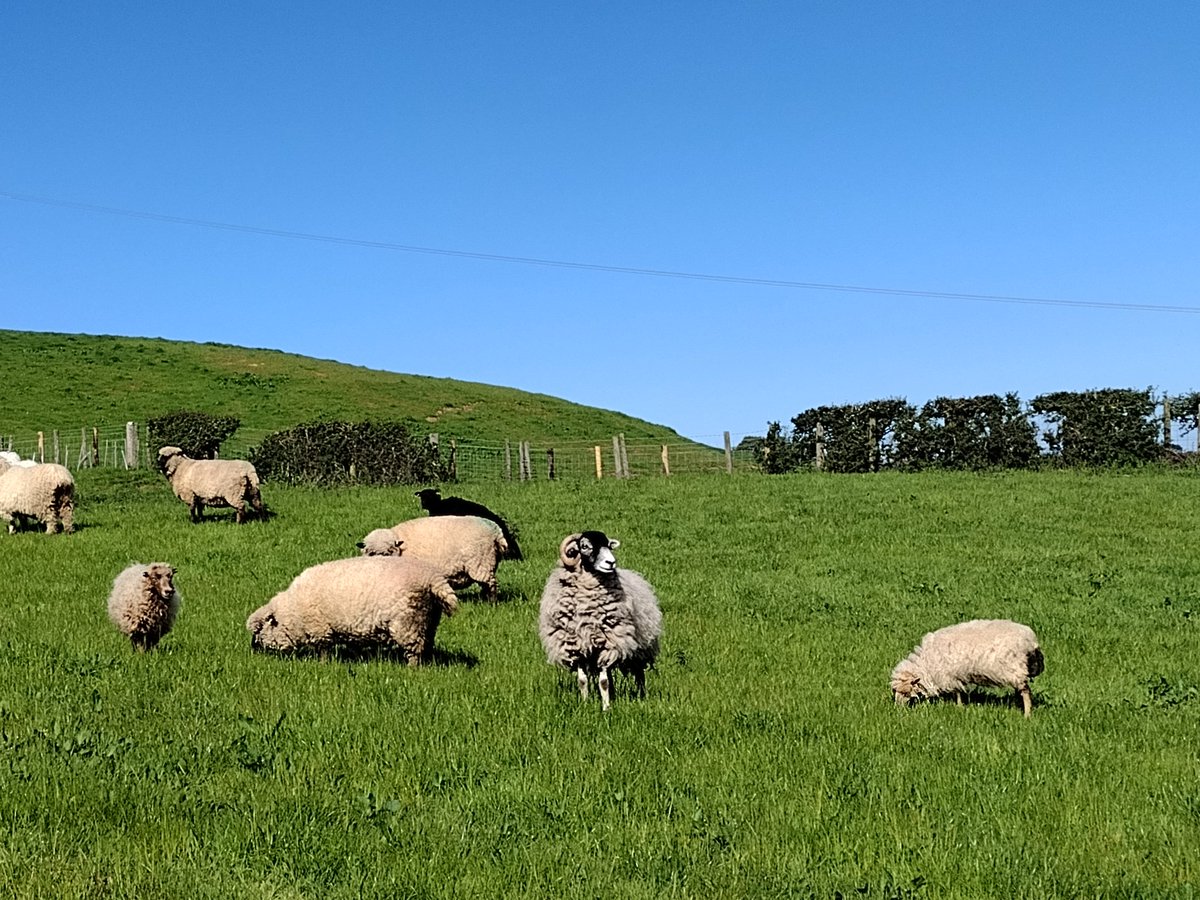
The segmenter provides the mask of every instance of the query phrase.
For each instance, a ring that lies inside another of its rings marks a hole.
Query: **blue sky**
[[[377,368],[500,384],[623,411],[717,443],[723,430],[754,434],[811,406],[903,396],[918,405],[934,396],[1152,386],[1175,393],[1200,388],[1200,5],[1182,2],[464,3],[69,3],[11,0],[0,8],[0,328],[152,336],[273,348]],[[1076,301],[1070,305],[955,299],[939,293]],[[1107,308],[1087,303],[1182,307],[1185,311]],[[580,263],[586,268],[531,264],[486,256]],[[882,289],[883,293],[809,288],[813,283]],[[731,279],[632,274],[621,268]]]

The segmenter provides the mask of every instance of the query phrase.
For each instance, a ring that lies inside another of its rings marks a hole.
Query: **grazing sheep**
[[[645,695],[644,672],[657,658],[662,630],[662,615],[652,587],[637,573],[618,569],[612,551],[620,544],[597,530],[568,535],[560,546],[560,564],[551,572],[540,600],[539,633],[548,661],[575,672],[582,699],[587,699],[589,678],[596,678],[603,709],[608,710],[611,701],[610,672],[614,667],[634,676],[640,697]]]
[[[262,515],[264,510],[256,471],[249,462],[237,460],[197,460],[187,457],[179,447],[165,446],[158,451],[158,467],[168,480],[175,495],[189,506],[192,522],[200,521],[205,506],[230,507],[235,510],[237,524],[246,521],[246,506],[248,502],[257,514]]]
[[[58,464],[48,463],[29,465],[9,465],[7,461],[0,461],[0,517],[9,523],[8,532],[13,533],[26,525],[28,519],[39,519],[44,525],[46,533],[54,533],[60,530],[70,534],[73,530],[74,494],[75,482],[68,469]]]
[[[522,560],[523,556],[514,533],[505,520],[482,504],[459,497],[441,497],[439,489],[427,488],[414,493],[420,500],[422,508],[428,512],[430,516],[474,516],[490,520],[500,527],[508,545],[508,551],[505,558],[515,560]]]
[[[160,562],[148,564],[135,563],[124,570],[115,578],[107,604],[108,616],[121,633],[129,637],[135,650],[142,652],[152,650],[171,629],[181,604],[181,597],[174,585],[175,570],[170,564]]]
[[[401,556],[405,559],[418,559],[432,566],[443,574],[454,588],[464,588],[473,582],[480,585],[483,599],[495,601],[497,594],[496,570],[508,547],[499,526],[488,520],[472,516],[442,516],[408,520],[390,528],[374,530],[356,545],[365,556],[391,555]]]
[[[252,636],[252,647],[257,650],[290,651],[308,648],[324,651],[337,644],[357,646],[392,644],[402,650],[410,666],[430,660],[436,632],[443,613],[448,617],[457,610],[457,599],[445,577],[432,567],[413,560],[384,556],[350,558],[323,563],[304,570],[287,588],[249,616],[246,625]]]
[[[12,451],[0,451],[0,469],[4,469],[3,462],[11,466],[31,467],[38,464],[36,460],[29,459],[27,460],[23,459],[16,453]]]
[[[967,686],[1010,687],[1020,695],[1025,717],[1030,717],[1032,704],[1029,681],[1044,670],[1044,658],[1035,634],[1028,626],[1008,620],[972,620],[926,634],[917,648],[896,666],[891,675],[891,687],[897,704],[904,705],[918,699],[931,698],[953,693],[960,704]]]

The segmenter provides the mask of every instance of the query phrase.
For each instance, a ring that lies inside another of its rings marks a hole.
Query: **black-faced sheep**
[[[168,480],[175,495],[189,506],[192,522],[200,521],[205,506],[234,508],[238,524],[245,522],[247,503],[260,517],[264,510],[259,487],[259,479],[253,466],[249,462],[237,460],[196,460],[186,456],[179,447],[165,446],[158,451],[158,467]]]
[[[496,572],[499,562],[505,555],[507,544],[498,525],[488,520],[472,516],[443,516],[407,520],[387,529],[376,529],[356,545],[367,556],[395,555],[424,562],[441,572],[454,588],[463,588],[474,582],[480,585],[483,599],[495,601],[497,594]]]
[[[972,620],[926,634],[913,652],[896,666],[891,675],[891,687],[897,704],[905,705],[915,700],[954,694],[960,704],[969,685],[1012,688],[1020,696],[1025,718],[1030,717],[1032,705],[1029,682],[1044,670],[1044,657],[1035,634],[1028,626],[1008,620]]]
[[[305,569],[289,586],[249,616],[245,627],[251,632],[253,649],[286,652],[307,648],[324,651],[334,646],[393,645],[401,650],[410,666],[430,660],[441,615],[451,616],[457,609],[457,598],[444,576],[433,568],[416,561],[384,556],[334,560]]]
[[[427,488],[416,492],[422,507],[431,516],[475,516],[495,522],[501,529],[508,546],[508,550],[505,558],[520,561],[523,557],[513,530],[503,518],[480,503],[459,497],[442,497],[439,490],[435,488]]]
[[[69,533],[74,530],[73,519],[75,482],[68,469],[61,465],[50,463],[27,465],[11,465],[6,461],[0,461],[0,518],[8,522],[8,529],[11,534],[26,526],[28,519],[38,519],[43,523],[46,533],[54,533],[60,530]]]
[[[582,699],[587,697],[589,679],[596,679],[604,711],[611,703],[610,671],[615,668],[634,676],[639,695],[645,695],[644,672],[657,658],[662,630],[662,615],[655,594],[646,580],[634,572],[618,569],[612,550],[620,545],[598,530],[569,535],[560,545],[560,564],[551,572],[542,595],[539,614],[539,635],[549,662],[575,672]]]
[[[135,650],[142,652],[152,650],[172,627],[181,604],[181,598],[174,584],[175,570],[170,564],[160,562],[148,564],[135,563],[122,571],[115,579],[107,604],[108,616],[121,633],[129,637]]]

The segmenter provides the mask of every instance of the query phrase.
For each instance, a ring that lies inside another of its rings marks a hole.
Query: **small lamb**
[[[168,480],[175,495],[188,506],[193,523],[201,520],[205,506],[234,508],[237,524],[243,523],[247,518],[246,505],[250,505],[256,514],[262,516],[264,509],[259,487],[259,478],[252,464],[239,460],[196,460],[186,456],[180,447],[164,446],[158,452],[158,467]]]
[[[107,604],[108,617],[122,633],[130,638],[133,648],[139,652],[151,651],[171,629],[181,604],[181,597],[174,585],[175,569],[167,563],[159,562],[147,565],[138,563],[129,566],[116,577]]]
[[[954,694],[960,706],[968,685],[1012,688],[1020,696],[1025,718],[1030,717],[1032,705],[1029,681],[1044,671],[1044,657],[1035,634],[1028,626],[1008,620],[972,620],[926,634],[918,647],[895,667],[891,675],[891,686],[897,705],[906,705],[915,700]]]
[[[539,615],[539,635],[549,662],[575,672],[582,699],[587,699],[589,678],[597,681],[603,710],[608,710],[611,700],[610,669],[616,668],[633,676],[640,696],[645,696],[644,670],[656,662],[662,630],[662,616],[656,596],[647,581],[635,572],[618,569],[612,551],[621,545],[598,531],[588,531],[567,536],[560,545],[560,564],[550,574],[541,599]]]
[[[323,563],[306,569],[270,601],[250,615],[246,623],[254,649],[282,652],[311,648],[322,652],[338,644],[355,646],[389,644],[402,650],[410,666],[430,660],[441,615],[451,616],[457,609],[457,599],[444,576],[433,568],[416,561],[387,556],[359,557]]]

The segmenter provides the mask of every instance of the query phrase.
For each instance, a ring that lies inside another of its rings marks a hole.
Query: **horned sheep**
[[[171,629],[180,608],[182,599],[174,584],[175,569],[167,563],[158,562],[149,564],[135,563],[125,569],[115,577],[107,605],[108,616],[121,633],[129,637],[135,650],[142,652],[152,650]]]
[[[965,691],[971,685],[1012,688],[1020,696],[1025,718],[1031,715],[1032,701],[1029,682],[1044,670],[1044,657],[1035,634],[1029,626],[1008,620],[972,620],[943,628],[925,635],[913,652],[896,666],[891,675],[891,687],[897,704],[906,705],[915,700],[954,694],[960,705]]]
[[[60,530],[70,534],[74,529],[73,519],[75,482],[67,467],[53,463],[25,464],[10,465],[7,460],[0,460],[0,518],[9,522],[8,531],[12,533],[25,526],[27,519],[39,519],[44,526],[46,533],[54,533]]]
[[[264,510],[259,485],[259,478],[252,464],[239,460],[197,460],[186,456],[180,447],[164,446],[158,452],[158,467],[168,480],[175,495],[189,506],[192,522],[200,521],[205,506],[234,508],[237,523],[242,524],[247,518],[247,503],[260,516]]]
[[[496,572],[500,560],[505,557],[508,547],[500,527],[494,522],[476,516],[441,516],[407,520],[387,529],[375,529],[356,545],[365,556],[395,555],[403,558],[420,560],[440,571],[454,588],[461,589],[473,583],[480,584],[483,600],[495,600],[497,596]]]
[[[335,560],[307,568],[288,587],[250,615],[246,623],[254,649],[282,652],[314,649],[322,652],[336,645],[393,645],[401,650],[411,666],[431,659],[436,631],[443,615],[454,615],[458,601],[446,578],[433,568],[414,560],[382,556]]]
[[[639,696],[645,696],[645,669],[656,662],[662,630],[662,616],[655,592],[639,573],[617,568],[614,551],[621,543],[598,531],[587,531],[566,536],[560,547],[560,563],[549,576],[541,598],[539,616],[539,635],[549,662],[575,672],[581,697],[586,700],[590,679],[596,679],[604,711],[611,703],[610,673],[614,668],[634,677]]]

